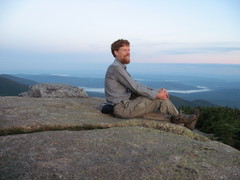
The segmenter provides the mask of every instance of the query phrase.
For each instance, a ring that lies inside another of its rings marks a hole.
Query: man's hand
[[[167,100],[169,97],[168,92],[165,90],[167,89],[161,88],[161,91],[157,94],[156,98],[163,100]]]

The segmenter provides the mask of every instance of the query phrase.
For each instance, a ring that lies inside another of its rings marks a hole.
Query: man
[[[113,114],[115,117],[126,118],[142,117],[147,114],[158,111],[158,112],[163,114],[170,115],[173,123],[179,124],[183,123],[185,127],[190,128],[188,129],[193,130],[199,116],[199,112],[197,111],[192,115],[179,114],[178,110],[175,107],[169,99],[168,92],[163,88],[156,90],[147,87],[142,85],[134,80],[126,70],[126,64],[130,64],[130,43],[126,40],[120,39],[111,44],[111,51],[115,59],[113,63],[108,67],[105,78],[105,93],[106,99],[108,103],[114,106],[113,110]]]

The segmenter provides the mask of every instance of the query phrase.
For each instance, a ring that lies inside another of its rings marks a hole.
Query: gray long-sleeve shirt
[[[109,66],[105,76],[105,94],[107,102],[112,104],[116,104],[122,101],[129,99],[131,95],[131,91],[136,93],[142,96],[144,96],[151,99],[155,99],[158,92],[154,90],[142,85],[133,79],[130,75],[126,70],[126,66],[116,59],[115,60],[110,66]]]

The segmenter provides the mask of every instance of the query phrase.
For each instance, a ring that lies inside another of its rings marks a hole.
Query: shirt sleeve
[[[152,89],[145,86],[144,86],[136,81],[129,75],[127,71],[119,66],[115,66],[114,71],[114,75],[118,82],[120,83],[131,90],[132,91],[139,94],[139,95],[147,97],[151,99],[155,99],[158,93],[158,92]]]

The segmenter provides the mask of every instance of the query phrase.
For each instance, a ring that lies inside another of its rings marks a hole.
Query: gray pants
[[[117,117],[124,118],[144,117],[147,114],[154,112],[156,112],[176,117],[179,113],[175,106],[172,103],[168,98],[168,100],[164,100],[156,99],[152,100],[148,98],[141,96],[133,100],[126,100],[119,103],[114,106],[114,111],[113,115]]]

